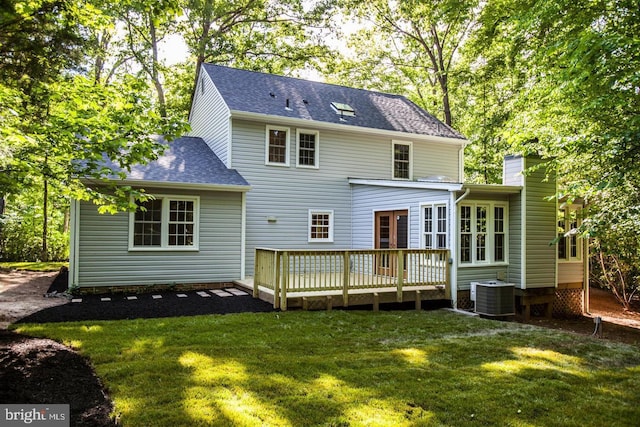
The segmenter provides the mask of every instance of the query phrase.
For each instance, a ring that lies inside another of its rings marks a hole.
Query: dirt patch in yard
[[[67,403],[71,404],[72,426],[114,426],[118,424],[108,416],[112,410],[112,403],[88,361],[74,351],[51,340],[28,337],[4,330],[7,324],[25,317],[34,318],[44,312],[60,311],[50,307],[66,303],[65,298],[47,298],[43,297],[57,273],[0,272],[0,314],[3,326],[0,330],[0,383],[4,384],[0,392],[0,403]],[[591,315],[573,319],[547,319],[533,318],[529,324],[563,330],[587,336],[594,332],[594,317],[599,316],[603,319],[602,338],[640,346],[640,313],[624,311],[611,294],[594,288],[591,295]]]
[[[557,319],[532,318],[528,323],[533,325],[567,331],[583,335],[593,335],[596,331],[594,319],[599,316],[602,320],[601,338],[613,341],[626,343],[640,346],[640,305],[637,301],[633,306],[633,311],[626,311],[610,292],[592,287],[590,291],[591,296],[590,313],[577,318]]]
[[[0,329],[6,329],[8,325],[32,313],[48,308],[64,304],[68,302],[67,298],[61,296],[53,297],[44,297],[51,284],[58,274],[58,272],[40,272],[18,271],[14,270],[10,271],[4,271],[0,270]]]

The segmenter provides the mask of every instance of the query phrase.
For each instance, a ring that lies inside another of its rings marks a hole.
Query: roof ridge
[[[408,97],[404,95],[388,92],[342,85],[336,83],[324,82],[306,79],[301,77],[287,76],[286,75],[270,73],[261,71],[251,70],[223,65],[208,63],[206,62],[202,65],[223,68],[230,70],[239,71],[263,75],[270,77],[275,77],[294,80],[301,82],[312,84],[325,85],[334,87],[380,94],[392,97],[406,99],[410,101]]]

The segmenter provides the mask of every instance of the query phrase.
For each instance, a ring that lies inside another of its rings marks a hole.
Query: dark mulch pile
[[[89,364],[81,355],[52,340],[27,337],[4,330],[0,331],[0,402],[4,404],[69,404],[71,415],[70,426],[117,426],[109,415],[112,410],[112,403],[103,390],[102,385]]]

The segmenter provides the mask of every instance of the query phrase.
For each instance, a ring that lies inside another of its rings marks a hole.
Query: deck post
[[[403,301],[403,295],[404,273],[404,259],[402,250],[398,250],[397,253],[397,302],[402,303]]]
[[[348,308],[349,292],[350,270],[350,262],[349,264],[350,256],[349,251],[345,251],[343,255],[343,306]]]
[[[445,260],[445,298],[449,300],[451,300],[452,299],[451,290],[452,287],[450,270],[451,266],[451,265],[448,260]]]
[[[255,258],[255,264],[254,268],[256,272],[254,275],[253,292],[253,298],[259,298],[259,283],[262,279],[262,275],[263,263],[261,252],[256,247],[255,252],[254,260]]]
[[[281,263],[280,254],[278,250],[274,250],[274,255],[274,309],[280,308],[280,282],[282,278],[280,271],[280,267]]]
[[[282,263],[283,267],[282,269],[283,281],[282,286],[280,290],[281,300],[280,307],[282,311],[287,311],[287,290],[289,286],[289,255],[287,251],[282,252],[283,261]]]
[[[332,296],[330,295],[326,297],[326,307],[327,311],[332,311],[333,304],[332,300]]]
[[[417,311],[421,311],[421,292],[420,290],[416,290],[415,293],[415,310]]]
[[[379,293],[375,292],[374,291],[373,298],[373,310],[374,312],[378,312],[379,310]]]

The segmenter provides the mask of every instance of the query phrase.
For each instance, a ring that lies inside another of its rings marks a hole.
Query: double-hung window
[[[578,211],[579,207],[570,205],[560,209],[558,213],[558,261],[580,261],[582,258],[582,247],[580,244],[577,231],[581,224],[581,220]]]
[[[460,205],[459,214],[459,264],[464,265],[502,263],[507,261],[507,241],[508,226],[506,205],[500,204],[480,202],[476,203],[467,203]]]
[[[297,166],[303,168],[319,168],[319,131],[314,131],[298,129],[297,132]]]
[[[285,166],[289,166],[289,128],[271,126],[267,125],[266,130],[265,153],[265,163],[268,165]]]
[[[138,209],[130,214],[130,227],[129,250],[198,250],[199,208],[199,198],[187,196],[157,196],[153,199],[142,202],[137,202]]]
[[[408,180],[412,179],[412,144],[409,142],[402,142],[392,141],[392,153],[393,157],[392,162],[392,173],[393,179]]]
[[[446,204],[435,204],[431,205],[423,205],[423,241],[425,249],[444,249],[448,248],[447,208]]]
[[[309,210],[308,241],[311,242],[333,242],[333,210],[328,210],[324,211],[318,210]]]

